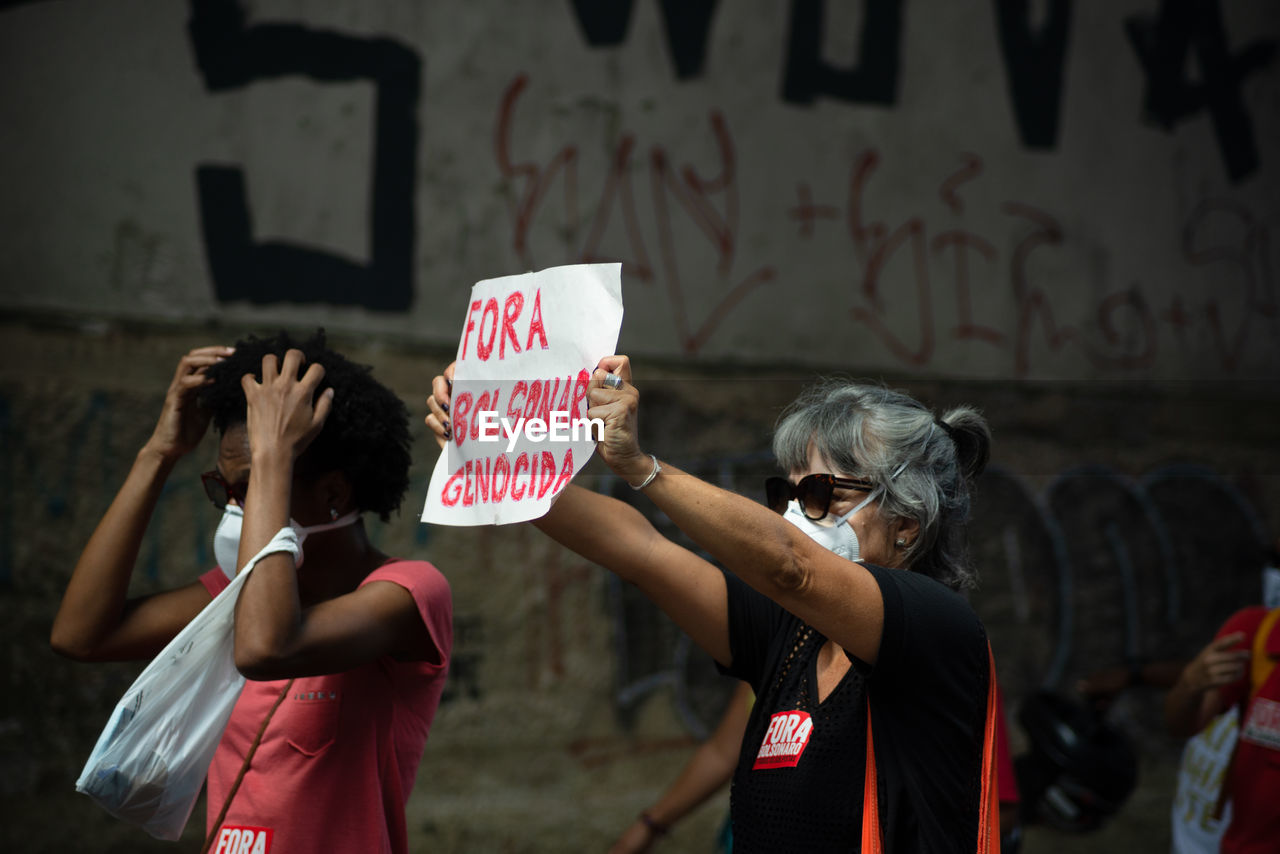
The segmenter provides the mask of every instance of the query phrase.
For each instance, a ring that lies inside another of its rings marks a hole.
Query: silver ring
[[[603,383],[604,386],[614,390],[620,390],[623,386],[624,382],[619,376],[612,373],[606,373]]]

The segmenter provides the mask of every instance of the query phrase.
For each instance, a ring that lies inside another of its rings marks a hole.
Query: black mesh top
[[[821,704],[817,701],[817,655],[827,638],[727,572],[732,665],[724,671],[750,683],[757,693],[733,781],[731,804],[735,852],[850,852],[860,850],[867,697],[869,685],[876,750],[881,818],[886,852],[971,852],[976,849],[988,673],[986,636],[982,625],[963,598],[922,574],[867,566],[879,583],[885,605],[884,635],[875,669],[851,656],[852,667]]]

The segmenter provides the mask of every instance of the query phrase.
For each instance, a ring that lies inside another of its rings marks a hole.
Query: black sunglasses
[[[789,502],[794,499],[798,501],[805,516],[814,521],[824,518],[828,512],[834,489],[839,488],[870,492],[874,489],[874,485],[866,481],[838,477],[832,474],[816,473],[804,477],[794,484],[782,477],[768,477],[765,482],[767,504],[769,508],[780,514],[784,513]]]
[[[201,479],[206,495],[218,509],[224,509],[231,499],[235,500],[237,504],[243,507],[248,487],[247,481],[237,484],[229,484],[217,469],[202,473]]]

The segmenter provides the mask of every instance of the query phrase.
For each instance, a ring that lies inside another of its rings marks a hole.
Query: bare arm
[[[746,683],[739,683],[732,695],[728,705],[715,730],[696,750],[673,783],[653,806],[645,811],[645,815],[661,826],[669,828],[727,784],[733,776],[750,713],[751,689]],[[624,833],[610,850],[610,854],[638,854],[649,850],[657,835],[653,827],[638,818]]]
[[[883,625],[883,603],[877,581],[863,566],[826,551],[785,520],[759,503],[705,482],[664,462],[662,474],[645,490],[650,499],[671,518],[674,523],[745,582],[868,664],[877,660]],[[653,465],[646,455],[642,466],[623,466],[618,473],[631,482],[641,482]]]
[[[443,656],[430,639],[411,593],[396,583],[379,581],[364,585],[352,592],[303,609],[296,606],[296,594],[270,568],[258,577],[268,559],[263,560],[245,585],[237,605],[235,659],[237,668],[248,678],[260,681],[344,672],[386,655],[443,664]],[[273,557],[292,566],[292,557],[286,554]]]
[[[1137,686],[1145,686],[1168,690],[1176,684],[1184,669],[1191,662],[1184,658],[1142,662],[1133,666],[1117,665],[1103,668],[1091,673],[1077,681],[1075,690],[1098,708],[1106,708],[1124,691]]]
[[[756,502],[703,481],[662,462],[663,471],[644,492],[683,531],[748,584],[865,662],[874,664],[878,655],[884,620],[883,602],[877,581],[865,567],[828,552],[780,516]],[[605,437],[598,450],[615,472],[634,485],[642,482],[652,469],[652,460],[638,449],[635,430],[639,396],[634,386],[615,391],[601,386],[604,371],[598,369],[590,382],[588,416],[605,420]],[[625,355],[602,359],[601,366],[630,381],[630,365]]]
[[[721,570],[660,534],[636,509],[618,500],[570,484],[558,498],[550,511],[532,524],[564,546],[634,584],[657,605],[701,648],[724,666],[732,663],[729,638],[727,587]]]
[[[1171,735],[1186,737],[1200,731],[1216,716],[1227,709],[1221,689],[1245,677],[1245,666],[1250,654],[1248,650],[1231,649],[1245,640],[1242,633],[1234,633],[1212,641],[1186,666],[1165,699],[1165,727]]]
[[[197,445],[207,429],[208,419],[195,405],[195,391],[205,383],[204,370],[231,351],[226,347],[207,347],[191,351],[179,361],[155,430],[136,458],[125,481],[77,561],[52,626],[50,642],[55,652],[79,660],[121,660],[146,658],[155,654],[211,600],[207,590],[197,582],[175,590],[126,601],[130,578],[146,530],[166,480],[176,462]]]

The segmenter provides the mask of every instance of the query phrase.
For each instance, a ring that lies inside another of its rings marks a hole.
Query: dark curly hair
[[[359,511],[377,513],[383,521],[389,521],[390,513],[398,509],[408,488],[411,438],[407,408],[397,395],[372,377],[370,367],[354,363],[328,347],[323,328],[301,342],[284,330],[269,338],[250,337],[236,342],[234,354],[206,370],[211,382],[200,389],[199,404],[211,413],[212,423],[220,434],[247,420],[247,402],[240,382],[245,374],[252,374],[260,381],[262,358],[274,353],[282,364],[287,349],[298,349],[306,356],[298,376],[311,364],[319,362],[326,371],[316,394],[331,386],[335,391],[334,403],[322,429],[298,461],[300,471],[313,474],[342,470],[352,484],[354,502]]]

